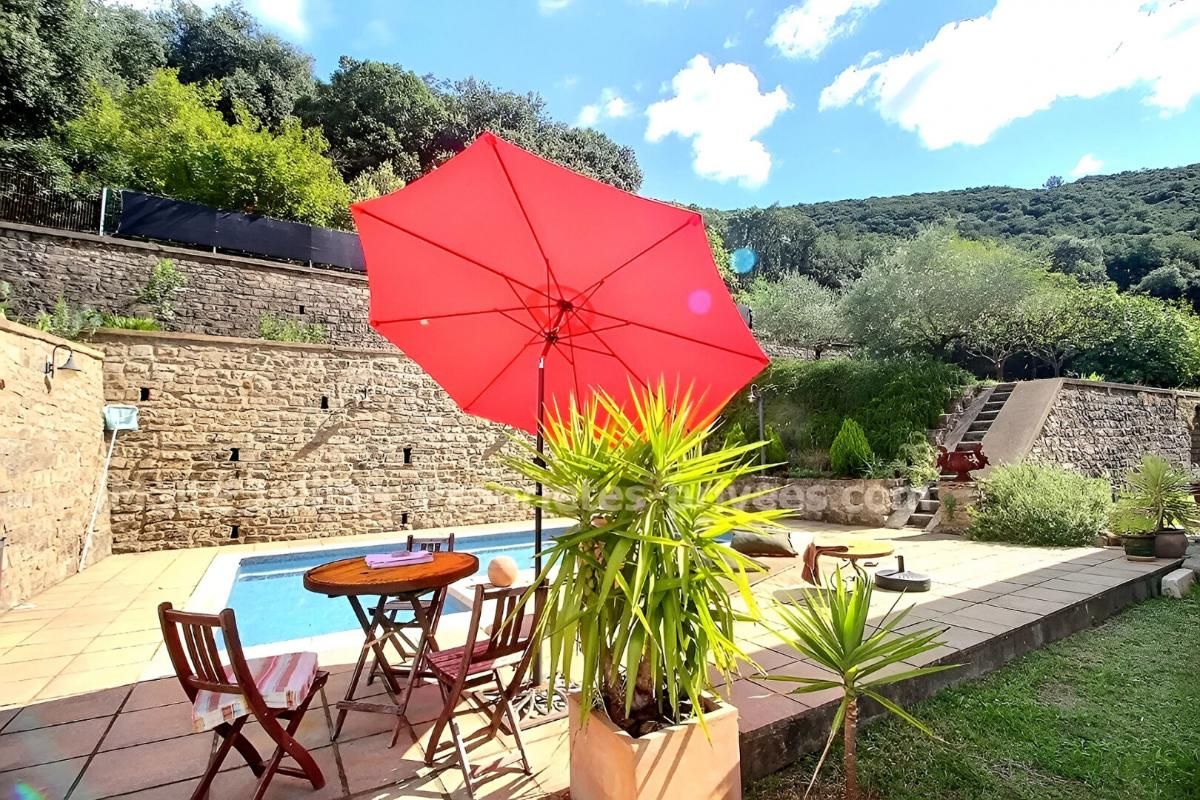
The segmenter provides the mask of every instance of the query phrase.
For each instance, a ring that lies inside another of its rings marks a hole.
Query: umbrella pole
[[[536,433],[537,465],[544,468],[544,443],[543,430],[545,405],[544,400],[544,371],[545,353],[543,352],[538,364],[537,392],[537,428]],[[543,512],[541,506],[537,505],[534,510],[535,542],[535,581],[541,576],[542,569],[543,525]],[[532,680],[535,686],[539,686],[544,678],[540,655],[534,659]],[[538,480],[534,492],[539,499],[543,496],[543,484]]]

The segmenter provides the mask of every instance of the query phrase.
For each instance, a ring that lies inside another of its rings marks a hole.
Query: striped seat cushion
[[[267,707],[276,710],[288,710],[297,708],[309,694],[317,673],[317,655],[311,652],[299,652],[248,660],[247,664]],[[201,690],[197,695],[192,712],[192,726],[195,733],[210,730],[221,724],[233,722],[249,713],[250,709],[242,695],[223,693]],[[235,679],[227,665],[226,673],[232,683]]]

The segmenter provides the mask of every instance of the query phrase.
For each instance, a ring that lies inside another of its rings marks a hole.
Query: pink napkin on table
[[[433,553],[426,551],[400,551],[400,552],[376,554],[369,554],[365,556],[366,565],[371,569],[388,567],[414,565],[433,562]]]

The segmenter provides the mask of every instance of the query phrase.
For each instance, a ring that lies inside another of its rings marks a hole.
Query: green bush
[[[846,418],[830,447],[829,454],[830,467],[836,476],[860,476],[867,472],[875,460],[875,456],[860,425],[852,418]]]
[[[975,381],[970,374],[956,366],[927,359],[892,359],[842,358],[817,360],[777,359],[755,382],[766,390],[764,408],[768,426],[777,431],[793,465],[799,465],[805,452],[828,450],[845,419],[852,416],[861,426],[874,453],[885,461],[907,459],[906,446],[937,424],[939,415]],[[754,407],[743,393],[732,402],[727,412],[730,422],[740,424],[745,431],[758,430]]]
[[[158,260],[152,268],[147,283],[140,292],[138,298],[139,302],[149,305],[153,310],[156,319],[169,323],[174,320],[176,308],[174,302],[175,295],[188,284],[183,272],[177,267],[172,259],[163,258]]]
[[[277,317],[271,314],[265,314],[259,320],[259,334],[262,339],[273,341],[296,343],[322,343],[326,341],[326,332],[323,326],[313,323],[306,323],[291,319]]]
[[[119,315],[104,313],[102,317],[102,327],[112,329],[151,331],[161,330],[161,326],[155,319],[142,317]]]
[[[35,318],[34,328],[69,340],[78,341],[91,336],[102,323],[101,314],[96,310],[86,307],[77,308],[70,305],[62,295],[57,300],[52,311],[40,311]]]
[[[985,541],[1000,541],[1041,546],[1084,546],[1093,544],[1104,528],[1112,508],[1111,486],[1107,480],[1088,476],[1056,466],[1033,464],[997,466],[988,478],[980,482],[981,499],[969,531],[970,537]]]

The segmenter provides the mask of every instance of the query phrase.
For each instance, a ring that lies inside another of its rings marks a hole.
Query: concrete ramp
[[[1028,455],[1039,435],[1064,383],[1062,378],[1017,382],[982,440],[982,447],[989,460],[989,466],[978,474],[986,477],[994,465],[1019,463]]]

